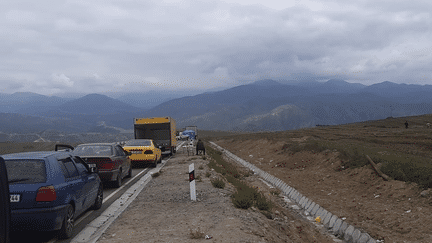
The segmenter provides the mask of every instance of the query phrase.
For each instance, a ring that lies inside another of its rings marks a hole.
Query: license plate
[[[10,200],[11,204],[13,202],[19,202],[20,200],[20,195],[18,194],[11,194],[10,196]]]
[[[131,151],[132,154],[141,154],[143,152],[141,151]]]

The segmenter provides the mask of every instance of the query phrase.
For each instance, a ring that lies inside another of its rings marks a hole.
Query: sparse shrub
[[[161,176],[159,175],[163,172],[161,171],[154,173],[151,175],[153,178],[159,177],[157,176]]]
[[[201,165],[197,168],[201,170],[204,169],[202,165]]]
[[[255,204],[258,209],[263,210],[269,210],[271,206],[271,204],[270,203],[262,193],[257,193],[257,196],[255,200]]]
[[[206,172],[205,176],[207,177],[207,178],[211,176],[211,173],[210,172]]]
[[[205,234],[205,233],[201,231],[199,227],[198,228],[197,230],[190,230],[190,238],[193,239],[200,239],[204,238]]]
[[[202,180],[200,176],[201,175],[196,176],[195,178],[198,182],[202,182]]]
[[[232,201],[235,207],[243,209],[247,209],[253,205],[253,196],[250,194],[238,191],[232,195]]]
[[[241,175],[239,174],[235,174],[234,177],[235,178],[237,179],[241,177]]]
[[[268,211],[263,210],[261,211],[260,212],[269,219],[272,219],[272,214]]]
[[[221,188],[222,190],[225,186],[225,182],[223,180],[219,179],[216,179],[211,181],[212,185],[216,188]]]
[[[414,161],[414,159],[404,159],[398,160],[394,159],[385,163],[384,163],[380,170],[387,175],[394,179],[403,181],[408,182],[414,182],[418,184],[424,188],[432,187],[432,166],[430,163],[422,161]]]
[[[274,189],[270,191],[271,194],[277,196],[279,196],[280,192],[280,190]]]
[[[205,160],[208,158],[204,155],[203,157],[202,155],[202,159]]]

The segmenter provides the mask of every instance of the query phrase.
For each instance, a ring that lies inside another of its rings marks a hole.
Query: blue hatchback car
[[[67,238],[71,237],[75,218],[90,208],[97,209],[101,208],[103,199],[103,190],[102,183],[98,175],[96,165],[92,164],[87,164],[79,157],[64,151],[47,151],[45,152],[27,152],[2,155],[5,161],[8,177],[10,195],[11,217],[11,230],[27,230],[46,231],[59,230],[60,238]]]

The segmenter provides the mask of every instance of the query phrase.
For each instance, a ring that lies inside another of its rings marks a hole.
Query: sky
[[[202,1],[180,0],[91,0],[49,0],[45,1],[16,0],[0,2],[0,93],[31,92],[47,95],[70,93],[144,92],[150,90],[217,89],[245,84],[262,79],[287,80],[299,80],[312,79],[324,81],[334,78],[342,79],[348,82],[369,85],[386,81],[411,84],[432,84],[432,2],[425,0],[408,1],[392,0],[360,0],[356,1],[334,0],[319,1],[287,0],[283,1],[269,0],[208,0]]]

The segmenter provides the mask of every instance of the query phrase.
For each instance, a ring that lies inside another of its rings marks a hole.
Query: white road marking
[[[145,169],[135,176],[130,180],[119,188],[109,195],[108,197],[104,198],[103,203],[105,203],[105,202],[119,191],[122,189],[131,182],[137,177],[143,173],[147,172],[150,169],[147,169],[149,168]]]

